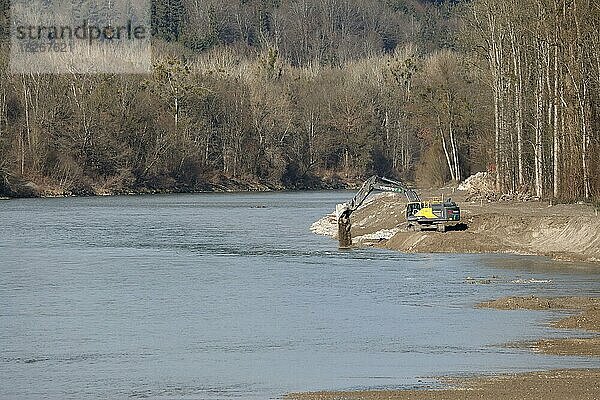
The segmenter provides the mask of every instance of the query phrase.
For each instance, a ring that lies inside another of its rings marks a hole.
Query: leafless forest
[[[496,172],[497,189],[505,193],[526,192],[542,197],[569,201],[600,198],[600,4],[593,0],[527,0],[508,2],[499,0],[445,1],[401,0],[154,0],[152,9],[154,69],[149,75],[11,75],[6,68],[9,52],[9,0],[0,0],[0,33],[2,40],[0,71],[0,194],[25,195],[43,192],[84,194],[153,191],[188,191],[221,188],[307,188],[336,187],[375,173],[430,185],[461,180],[478,171]]]

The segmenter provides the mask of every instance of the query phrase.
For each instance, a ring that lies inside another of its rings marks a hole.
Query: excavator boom
[[[338,223],[338,235],[340,244],[340,248],[346,248],[352,245],[350,215],[359,208],[374,190],[401,193],[405,195],[408,201],[406,209],[406,217],[409,228],[416,228],[420,231],[421,227],[433,227],[441,232],[445,231],[446,222],[454,222],[460,220],[460,208],[453,202],[449,199],[446,201],[437,201],[423,202],[418,194],[412,189],[408,188],[401,182],[388,178],[376,176],[372,176],[364,182],[360,189],[352,199],[347,203],[336,205],[336,215]]]
[[[384,191],[402,193],[406,196],[409,202],[420,202],[421,200],[417,193],[413,190],[406,187],[405,185],[398,181],[383,177],[376,176],[372,176],[364,182],[360,189],[354,197],[346,205],[345,211],[351,213],[360,207],[373,190]]]

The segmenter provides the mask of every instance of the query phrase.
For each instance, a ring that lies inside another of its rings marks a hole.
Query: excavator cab
[[[423,203],[421,202],[410,202],[407,204],[406,213],[406,217],[407,221],[414,217],[420,212],[423,207]]]
[[[445,232],[446,228],[446,223],[451,222],[456,222],[460,221],[460,207],[450,199],[430,199],[432,200],[421,202],[408,202],[406,210],[406,217],[410,229],[417,230],[431,228],[435,227],[439,232]]]

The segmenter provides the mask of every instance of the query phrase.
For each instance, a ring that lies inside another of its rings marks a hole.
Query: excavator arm
[[[410,203],[415,202],[421,202],[419,195],[413,190],[408,188],[400,182],[383,177],[376,176],[372,176],[364,182],[357,194],[347,203],[336,205],[336,216],[338,223],[338,236],[341,248],[346,248],[352,245],[352,240],[350,231],[351,227],[350,218],[351,214],[359,208],[374,190],[401,193],[405,195]]]
[[[420,202],[421,200],[418,194],[413,190],[406,187],[405,185],[398,181],[383,177],[376,176],[372,176],[364,182],[357,194],[347,203],[336,206],[336,216],[339,220],[343,215],[348,218],[349,218],[351,214],[359,208],[373,191],[384,191],[402,193],[406,196],[409,202]]]

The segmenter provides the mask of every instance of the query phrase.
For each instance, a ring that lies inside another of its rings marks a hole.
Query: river
[[[296,193],[214,194],[13,200],[0,202],[0,399],[270,399],[292,391],[420,387],[438,375],[524,371],[550,368],[599,367],[597,359],[540,355],[524,349],[505,347],[503,343],[567,335],[546,326],[556,313],[473,309],[476,302],[506,295],[600,295],[600,274],[586,269],[565,268],[544,258],[500,255],[415,255],[372,249],[338,251],[336,241],[310,233],[309,225],[352,195],[348,192],[300,192]],[[492,284],[470,284],[466,277],[492,279]]]

